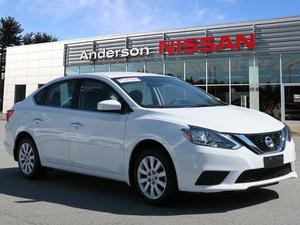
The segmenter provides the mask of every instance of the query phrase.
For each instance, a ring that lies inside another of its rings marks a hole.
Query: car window
[[[191,107],[207,107],[212,106],[227,105],[213,96],[207,93],[202,90],[191,85],[177,78],[165,76],[139,76],[137,77],[129,77],[115,78],[114,80],[121,88],[127,92],[136,103],[144,107],[153,108],[168,108]]]
[[[72,97],[74,92],[76,81],[74,80],[70,81],[67,81],[58,83],[53,85],[49,87],[45,97],[45,103],[44,105],[48,106],[66,108],[71,108],[72,104]]]
[[[140,105],[152,105],[154,104],[153,95],[151,88],[144,83],[140,82],[142,83],[128,83],[123,86],[123,87],[130,96]]]
[[[91,111],[97,111],[97,103],[105,100],[116,100],[120,101],[120,99],[118,95],[111,87],[104,83],[100,81],[92,80],[86,80],[82,82],[80,90],[79,99],[79,109]]]

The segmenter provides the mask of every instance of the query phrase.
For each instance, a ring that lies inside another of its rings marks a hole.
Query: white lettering
[[[130,51],[130,56],[134,57],[138,55],[139,55],[140,52],[138,48],[132,48]]]
[[[81,53],[80,60],[88,60],[89,59],[86,51],[84,51]]]
[[[106,50],[105,49],[101,49],[101,51],[100,49],[97,55],[99,60],[100,59],[104,59],[106,56]]]
[[[122,54],[121,57],[125,57],[129,56],[129,50],[127,49],[123,49],[121,50]]]
[[[113,58],[115,54],[116,53],[112,50],[107,50],[106,54],[106,58]]]
[[[92,60],[103,59],[107,58],[110,59],[116,57],[127,57],[129,56],[134,57],[138,56],[149,55],[150,54],[150,50],[148,47],[145,47],[141,48],[136,48],[126,49],[128,48],[112,50],[101,49],[98,51],[92,51],[90,52],[84,51],[81,53],[80,60]]]
[[[142,47],[144,48],[140,48],[140,55],[145,55],[149,55],[150,53],[150,51],[148,47]],[[144,54],[144,50],[145,50],[145,54]]]

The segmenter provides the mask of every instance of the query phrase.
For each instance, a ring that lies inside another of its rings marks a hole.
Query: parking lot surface
[[[17,164],[4,150],[3,142],[5,121],[0,121],[0,225],[37,224],[61,225],[68,224],[76,225],[85,224],[136,224],[147,225],[170,224],[174,225],[178,224],[189,225],[195,224],[254,225],[261,225],[265,224],[276,225],[295,225],[300,224],[300,179],[294,179],[282,182],[278,185],[242,192],[231,192],[212,194],[191,194],[183,193],[167,207],[159,207],[148,205],[138,199],[126,184],[113,181],[59,171],[50,171],[45,179],[37,181],[29,181],[22,178],[18,171]],[[296,153],[300,154],[300,137],[294,137],[298,148]],[[297,158],[296,166],[299,175],[300,161]]]

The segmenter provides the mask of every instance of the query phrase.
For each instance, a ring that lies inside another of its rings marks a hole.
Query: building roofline
[[[42,43],[26,45],[23,45],[7,47],[7,49],[27,46],[38,45],[44,45],[58,43],[65,44],[82,43],[97,40],[115,39],[119,38],[135,36],[139,36],[155,34],[172,33],[189,31],[205,29],[214,29],[230,27],[236,27],[248,25],[259,25],[273,23],[278,23],[290,21],[300,21],[300,15],[292,15],[294,16],[276,17],[271,18],[267,19],[248,20],[236,22],[222,23],[206,25],[193,26],[189,27],[179,28],[163,29],[155,31],[136,32],[119,34],[109,35],[105,35],[89,37],[78,38],[70,39],[60,40],[53,42]]]

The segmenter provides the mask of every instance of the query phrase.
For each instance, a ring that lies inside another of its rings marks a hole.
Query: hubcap
[[[156,157],[152,156],[147,156],[140,162],[137,173],[138,173],[138,181],[140,189],[145,196],[151,199],[156,199],[160,198],[163,194],[165,190],[167,183],[167,178],[165,169],[161,162]]]
[[[28,174],[32,173],[32,172],[34,168],[34,155],[33,150],[30,144],[26,143],[23,143],[20,148],[19,155],[19,161],[20,167],[23,173]]]

